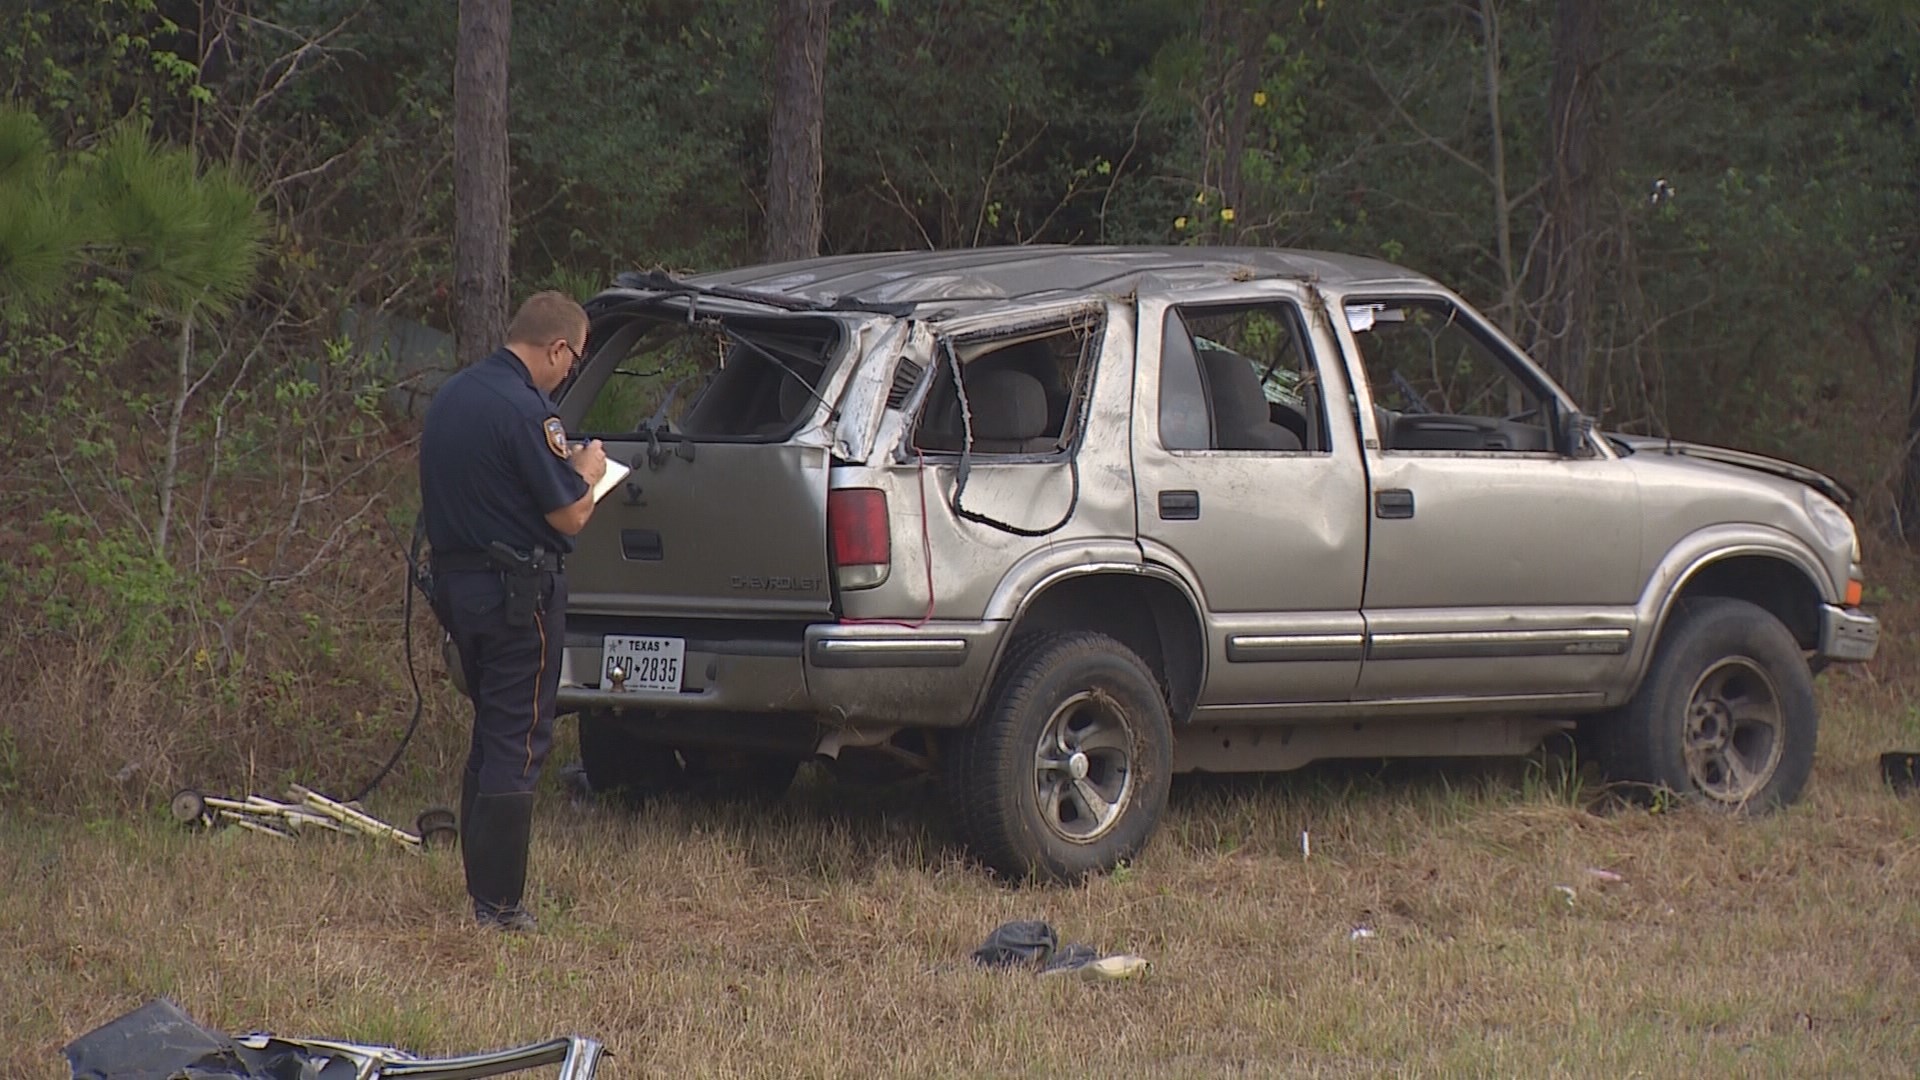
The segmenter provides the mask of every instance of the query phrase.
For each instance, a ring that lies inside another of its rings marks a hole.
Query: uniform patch
[[[562,421],[556,417],[549,417],[544,422],[543,427],[548,446],[556,456],[565,459],[569,457],[569,450],[566,439],[566,435]]]

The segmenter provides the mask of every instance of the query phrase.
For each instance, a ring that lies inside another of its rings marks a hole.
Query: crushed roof
[[[1391,282],[1427,282],[1429,278],[1379,259],[1327,252],[1251,247],[1099,247],[1068,245],[1029,246],[852,254],[743,267],[683,277],[692,284],[729,286],[825,303],[843,297],[870,303],[991,302],[1097,293],[1123,296],[1145,283],[1151,288],[1193,288],[1234,279],[1281,277],[1312,281],[1332,287]]]

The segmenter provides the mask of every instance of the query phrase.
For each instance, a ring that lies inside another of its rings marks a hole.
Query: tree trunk
[[[821,192],[825,70],[830,0],[776,0],[772,56],[772,108],[769,129],[766,254],[771,261],[813,257],[818,254],[822,228]]]
[[[1905,449],[1898,501],[1898,523],[1902,538],[1911,546],[1920,544],[1920,324],[1916,324],[1913,362],[1911,371]]]
[[[1511,325],[1517,314],[1517,276],[1512,243],[1512,221],[1513,203],[1508,190],[1506,148],[1502,107],[1503,53],[1499,17],[1493,0],[1481,0],[1480,15],[1483,45],[1483,74],[1490,139],[1489,173],[1491,181],[1497,259],[1501,276],[1501,293],[1497,316]]]
[[[191,362],[193,350],[194,310],[190,304],[181,321],[178,349],[178,375],[176,395],[170,411],[167,433],[165,458],[160,485],[160,508],[155,533],[156,556],[164,561],[167,557],[174,502],[174,494],[179,482],[181,439],[184,415],[195,385],[191,379]]]
[[[1585,398],[1596,273],[1595,199],[1600,173],[1598,68],[1603,46],[1602,0],[1555,0],[1551,45],[1552,71],[1549,89],[1550,149],[1547,201],[1548,219],[1544,261],[1536,269],[1536,298],[1540,313],[1533,341],[1537,356],[1568,391],[1578,398]]]
[[[454,329],[456,357],[468,362],[498,346],[504,336],[508,310],[509,201],[508,188],[508,60],[512,0],[460,0],[454,87],[455,300]]]
[[[1202,162],[1204,185],[1210,182],[1218,185],[1221,206],[1201,209],[1201,228],[1213,229],[1222,243],[1233,243],[1249,220],[1249,198],[1244,179],[1244,163],[1255,110],[1253,95],[1262,86],[1264,54],[1271,23],[1267,11],[1229,0],[1211,0],[1201,11],[1201,34],[1207,56],[1205,69],[1219,80],[1203,91],[1201,122],[1207,129],[1208,160]],[[1216,211],[1232,209],[1235,216],[1231,221],[1216,216]],[[1218,161],[1211,160],[1216,148]]]
[[[1234,77],[1227,82],[1231,96],[1226,115],[1227,123],[1223,147],[1222,176],[1222,209],[1233,209],[1236,215],[1233,222],[1223,222],[1222,239],[1229,242],[1240,233],[1241,223],[1248,221],[1247,193],[1243,183],[1243,169],[1254,110],[1253,95],[1260,87],[1262,76],[1262,57],[1267,32],[1254,13],[1243,11],[1239,20],[1236,47],[1238,67]]]
[[[1911,372],[1904,458],[1898,494],[1897,520],[1901,537],[1911,547],[1920,546],[1920,319],[1916,319],[1914,330],[1914,354]],[[1911,98],[1915,125],[1920,125],[1920,82],[1912,87]],[[1920,213],[1920,186],[1915,186],[1915,210]],[[1920,20],[1916,20],[1916,29],[1920,29]]]

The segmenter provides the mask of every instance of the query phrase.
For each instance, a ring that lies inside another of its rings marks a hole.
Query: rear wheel
[[[639,739],[615,714],[602,710],[588,710],[578,715],[581,763],[592,792],[613,797],[629,805],[637,805],[649,798],[672,791],[678,784],[680,767],[672,749]]]
[[[580,757],[590,787],[595,793],[611,795],[632,806],[659,795],[682,794],[713,800],[765,802],[777,801],[791,785],[801,762],[792,756],[706,749],[681,749],[640,738],[613,713],[595,710],[579,714]]]
[[[736,751],[682,749],[679,753],[683,779],[688,790],[697,796],[714,800],[765,803],[777,802],[793,784],[800,761],[789,756]]]
[[[1817,740],[1818,718],[1810,670],[1799,645],[1776,617],[1754,604],[1722,596],[1682,600],[1657,646],[1651,668],[1638,693],[1622,710],[1587,721],[1588,742],[1610,778],[1626,782],[1643,795],[1665,790],[1702,803],[1737,809],[1771,809],[1796,801],[1810,774]]]
[[[1005,877],[1073,882],[1137,856],[1159,826],[1170,788],[1172,741],[1167,705],[1153,674],[1135,654],[1113,638],[1090,632],[1024,634],[1011,645],[986,712],[972,728],[956,733],[943,763],[948,796],[969,845],[981,860]]]

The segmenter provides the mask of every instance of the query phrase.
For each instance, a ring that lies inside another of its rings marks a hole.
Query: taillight
[[[885,581],[889,573],[891,560],[890,526],[885,492],[877,489],[851,488],[831,490],[828,497],[827,518],[831,554],[839,587],[843,589],[871,588]]]

